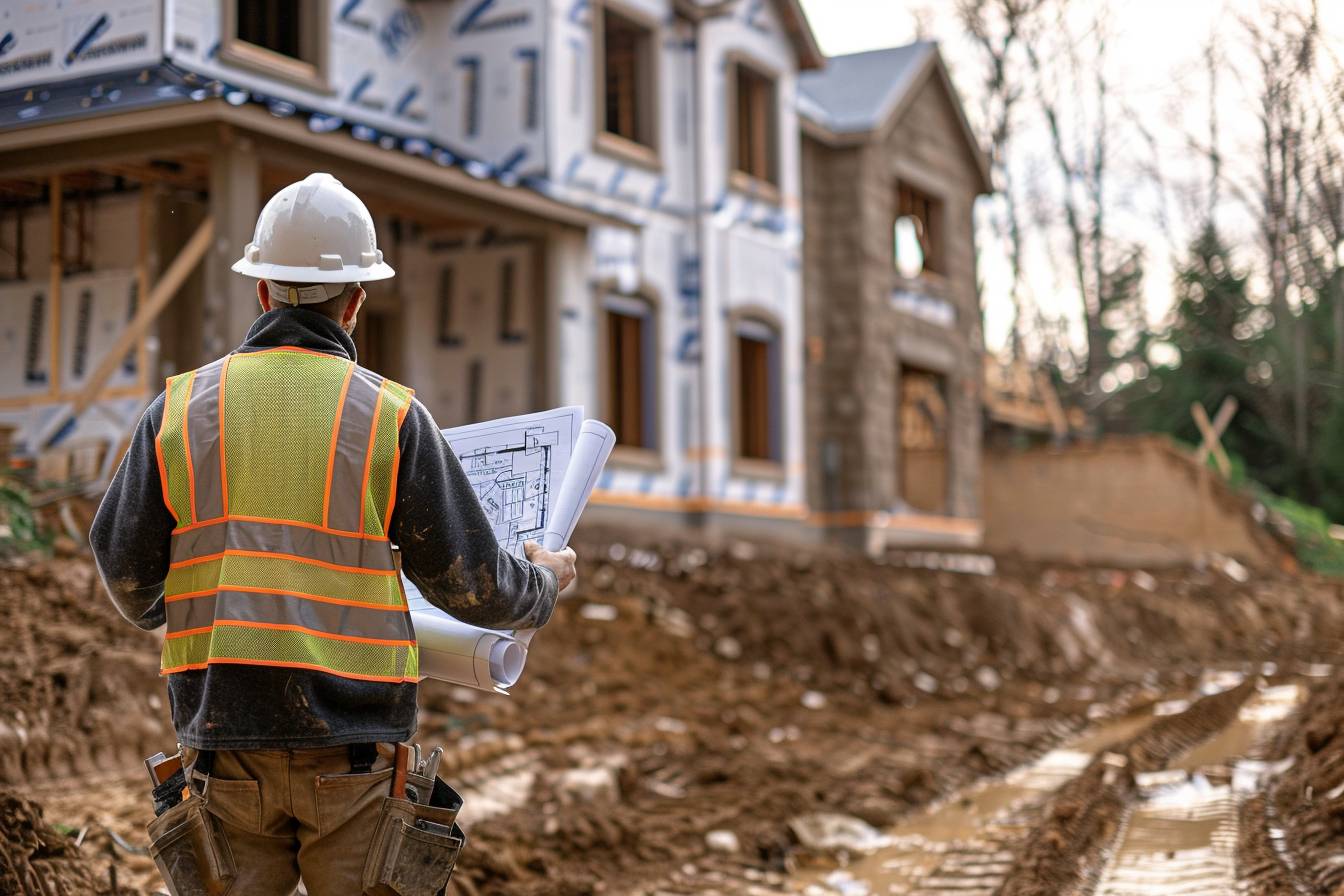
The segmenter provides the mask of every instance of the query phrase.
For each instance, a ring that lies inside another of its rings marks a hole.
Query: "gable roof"
[[[967,120],[957,92],[951,81],[935,42],[921,41],[909,45],[828,58],[824,70],[800,73],[797,106],[811,133],[828,142],[837,143],[861,142],[884,130],[903,113],[922,87],[932,78],[940,81],[952,103],[965,142],[981,175],[981,187],[984,192],[992,192],[989,162]]]
[[[815,70],[824,67],[826,60],[799,0],[772,0],[797,55],[800,70]],[[696,21],[731,13],[741,0],[674,0],[674,7],[679,14]],[[758,7],[764,0],[751,0]]]

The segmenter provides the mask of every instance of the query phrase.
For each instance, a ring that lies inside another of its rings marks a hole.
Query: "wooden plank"
[[[104,356],[79,397],[75,400],[73,413],[76,417],[101,397],[105,384],[127,353],[145,334],[207,252],[214,234],[214,218],[207,216],[168,267],[138,309],[135,317],[122,333],[114,347]]]
[[[62,179],[60,174],[52,174],[49,179],[50,235],[50,278],[48,304],[49,308],[49,335],[50,355],[48,377],[49,391],[54,396],[60,393],[61,360],[60,356],[61,294],[63,267]]]
[[[1213,454],[1219,470],[1225,478],[1231,475],[1231,463],[1221,443],[1220,437],[1221,433],[1209,418],[1205,409],[1201,403],[1193,402],[1191,410],[1192,416],[1204,440],[1196,456],[1201,468],[1209,453]],[[1229,413],[1224,422],[1224,428],[1231,418]],[[1223,419],[1224,415],[1220,409],[1219,418]],[[1228,407],[1226,400],[1222,408]]]

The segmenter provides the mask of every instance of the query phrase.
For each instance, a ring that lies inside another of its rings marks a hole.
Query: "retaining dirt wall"
[[[1131,567],[1185,565],[1211,553],[1223,554],[1255,567],[1281,567],[1292,561],[1288,547],[1254,520],[1254,501],[1228,487],[1214,472],[1203,469],[1187,454],[1163,436],[1110,437],[1096,442],[1059,448],[1035,448],[1022,451],[987,451],[984,460],[984,513],[986,550],[1051,561],[1112,564]]]

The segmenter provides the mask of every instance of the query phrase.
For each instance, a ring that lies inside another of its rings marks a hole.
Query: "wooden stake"
[[[1196,461],[1202,468],[1208,456],[1212,454],[1220,471],[1225,478],[1231,475],[1231,463],[1221,443],[1221,437],[1235,414],[1238,407],[1235,397],[1230,396],[1224,400],[1217,413],[1215,421],[1210,420],[1203,405],[1198,402],[1192,404],[1191,413],[1197,428],[1201,431],[1202,441],[1196,453]]]
[[[63,270],[63,235],[61,174],[52,174],[49,181],[49,196],[51,243],[50,252],[49,313],[50,326],[49,331],[50,358],[48,375],[50,392],[53,397],[60,393],[61,360],[60,356],[61,290]]]
[[[82,392],[74,403],[73,414],[77,416],[98,400],[108,379],[127,353],[144,335],[206,253],[214,236],[215,225],[213,216],[207,216],[168,267],[138,308],[136,316],[122,333],[114,347],[104,356]]]

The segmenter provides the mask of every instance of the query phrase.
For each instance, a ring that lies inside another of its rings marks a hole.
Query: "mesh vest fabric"
[[[411,403],[412,391],[337,357],[295,347],[236,354],[168,380],[163,419],[156,445],[165,502],[176,520],[165,592],[167,627],[160,666],[165,675],[224,663],[301,668],[353,679],[396,682],[418,680],[418,651],[387,533],[396,488],[400,428]]]

